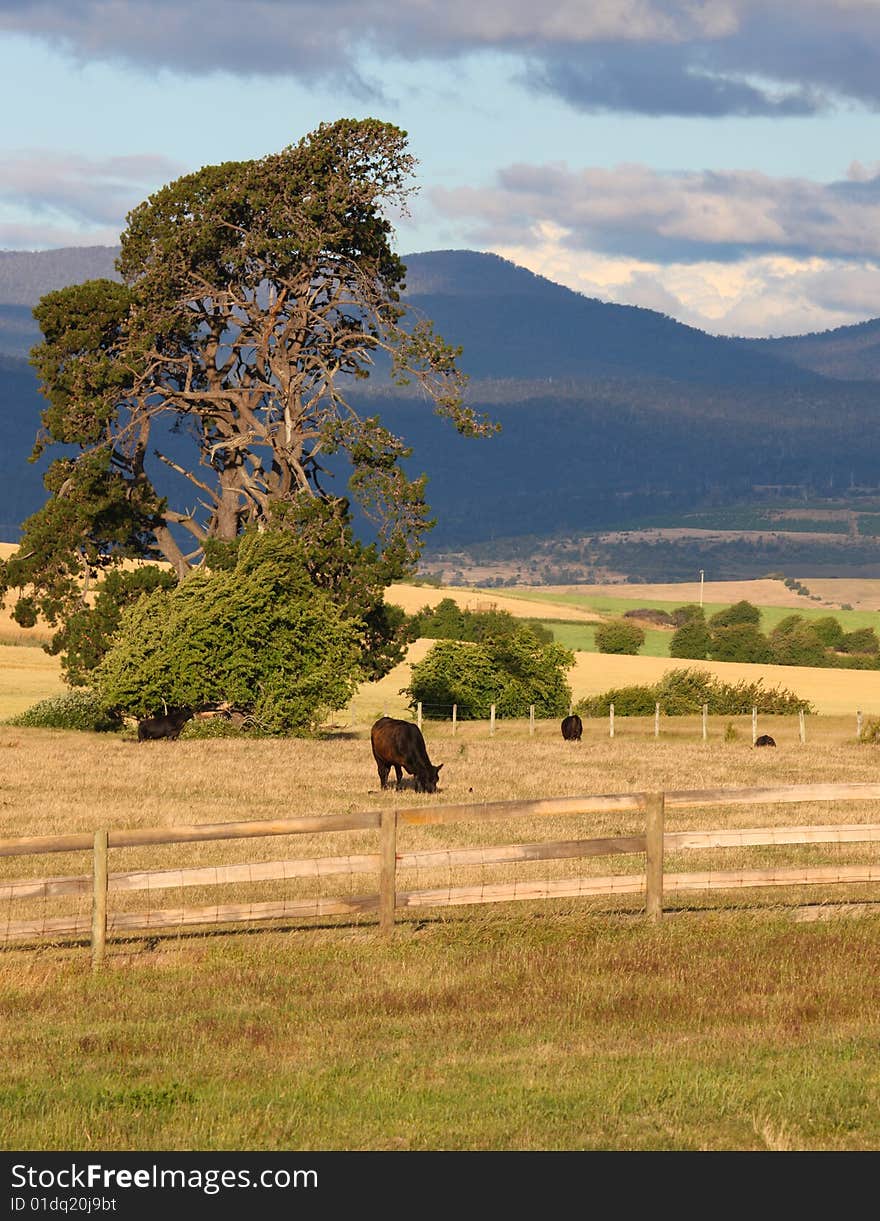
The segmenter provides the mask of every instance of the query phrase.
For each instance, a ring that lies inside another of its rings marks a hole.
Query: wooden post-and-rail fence
[[[108,932],[284,918],[377,912],[381,933],[390,934],[399,909],[580,896],[645,893],[645,916],[654,921],[662,916],[665,893],[806,884],[880,882],[880,863],[668,874],[664,869],[664,855],[670,851],[749,846],[880,842],[880,824],[837,824],[693,831],[666,831],[666,812],[696,808],[880,800],[880,783],[792,785],[784,787],[647,792],[455,805],[429,805],[359,813],[132,830],[99,830],[95,833],[0,839],[0,857],[92,851],[92,874],[0,882],[0,900],[29,899],[92,893],[92,917],[70,916],[10,921],[0,927],[0,939],[91,936],[93,966],[102,962]],[[371,829],[379,832],[378,852],[223,865],[118,873],[108,871],[108,852],[115,848]],[[645,816],[645,831],[636,835],[399,852],[398,834],[400,827],[634,812]],[[378,894],[332,898],[289,898],[265,902],[109,913],[108,893],[118,891],[148,891],[239,882],[311,878],[357,873],[378,874]],[[520,881],[406,891],[397,890],[397,870],[516,863],[622,854],[644,854],[645,869],[637,873]]]

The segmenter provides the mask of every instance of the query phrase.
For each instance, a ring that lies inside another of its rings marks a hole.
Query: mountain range
[[[437,521],[431,543],[451,545],[503,537],[589,531],[696,505],[746,499],[757,488],[787,486],[820,495],[854,485],[876,487],[880,454],[880,413],[877,408],[880,373],[880,319],[811,335],[759,340],[712,336],[655,311],[586,297],[494,255],[452,249],[403,256],[408,269],[404,303],[432,318],[444,338],[463,347],[461,364],[470,377],[469,400],[501,422],[502,433],[488,440],[464,440],[430,414],[412,390],[392,386],[382,375],[358,385],[354,402],[413,444],[412,470],[429,474],[428,496]],[[0,537],[15,541],[22,519],[42,504],[41,464],[28,465],[42,401],[26,354],[40,336],[30,311],[43,292],[86,279],[115,275],[113,248],[94,247],[40,252],[0,252],[0,409],[6,443],[0,456]]]

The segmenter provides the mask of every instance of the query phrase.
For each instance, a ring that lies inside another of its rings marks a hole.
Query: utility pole
[[[700,600],[699,604],[702,609],[703,606],[703,597],[704,575],[704,570],[700,569]]]

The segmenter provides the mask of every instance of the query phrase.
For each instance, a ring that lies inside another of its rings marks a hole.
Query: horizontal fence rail
[[[262,820],[0,840],[0,857],[93,851],[93,873],[0,882],[0,899],[8,902],[92,894],[92,914],[9,920],[0,929],[6,939],[91,936],[93,964],[101,963],[106,933],[332,915],[378,913],[380,930],[391,932],[397,910],[570,897],[644,894],[646,915],[659,919],[665,893],[781,886],[880,882],[880,864],[798,866],[677,873],[663,872],[665,853],[697,849],[880,842],[880,824],[859,823],[682,831],[665,830],[666,811],[700,808],[880,800],[880,784],[859,783],[631,793],[411,808],[276,820]],[[308,834],[355,830],[379,831],[378,851],[243,863],[120,872],[107,870],[108,851],[116,848]],[[615,813],[644,813],[644,834],[397,851],[397,833],[401,827]],[[109,895],[250,882],[280,881],[358,874],[378,875],[378,894],[213,904],[126,912],[107,910]],[[498,882],[404,890],[397,889],[397,870],[455,868],[618,855],[643,854],[646,866],[639,873]]]

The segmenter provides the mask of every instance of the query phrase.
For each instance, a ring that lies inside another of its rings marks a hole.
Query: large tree
[[[24,621],[38,611],[52,622],[65,621],[82,606],[90,577],[128,557],[167,560],[181,579],[204,562],[212,542],[233,543],[249,525],[345,535],[353,568],[370,568],[372,596],[359,599],[365,641],[378,634],[380,654],[394,629],[381,609],[381,588],[412,569],[429,523],[424,478],[409,478],[402,464],[411,451],[375,417],[358,414],[354,390],[378,361],[396,381],[418,379],[431,406],[465,435],[487,435],[495,427],[465,405],[458,353],[400,304],[406,269],[391,247],[390,209],[405,209],[414,165],[402,130],[375,120],[343,120],[322,126],[296,144],[261,159],[205,167],[164,187],[128,215],[117,266],[123,282],[97,280],[47,294],[34,311],[45,338],[31,355],[47,402],[34,457],[56,442],[68,447],[45,476],[50,499],[25,525],[21,547],[2,572],[2,589],[32,589],[19,611]],[[350,497],[373,524],[375,543],[352,545]],[[186,491],[175,504],[155,487],[160,464],[177,472]],[[349,494],[334,493],[327,468],[342,457],[350,463]],[[323,561],[315,566],[317,583],[328,584]]]

